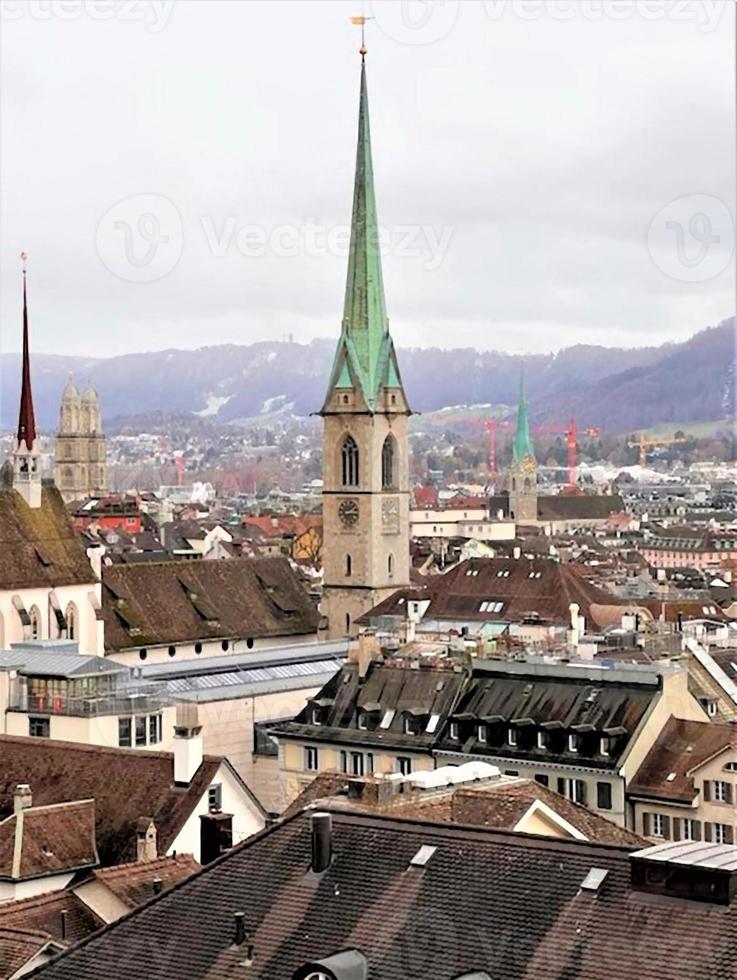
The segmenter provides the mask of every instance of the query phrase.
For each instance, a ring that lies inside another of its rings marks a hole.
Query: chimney
[[[357,664],[360,678],[365,678],[372,662],[380,657],[381,653],[381,648],[377,637],[374,630],[367,629],[359,634],[357,645],[352,646],[349,650],[348,657],[349,662]]]
[[[519,546],[515,546],[513,550],[513,556],[514,560],[519,560],[521,556],[521,549]]]
[[[317,874],[322,873],[331,865],[333,848],[332,831],[332,816],[327,813],[314,813],[311,817],[312,851],[312,870]]]
[[[29,784],[17,784],[14,794],[14,813],[17,814],[23,810],[30,808],[32,805],[32,793]]]
[[[137,861],[140,863],[149,863],[157,860],[158,856],[157,837],[157,831],[155,823],[151,817],[143,816],[138,819],[136,827],[136,843]]]
[[[201,734],[201,726],[198,719],[198,709],[196,704],[190,703],[177,706],[174,743],[174,781],[177,785],[188,786],[199,768],[203,760],[203,742]]]
[[[163,881],[160,876],[155,876],[152,883],[153,891],[154,895],[158,895],[162,892],[163,886]]]

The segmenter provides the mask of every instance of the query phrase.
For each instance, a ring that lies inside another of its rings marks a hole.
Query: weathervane
[[[365,26],[367,21],[375,18],[365,16],[353,16],[349,19],[353,25],[361,26],[361,45],[359,52],[362,58],[362,62],[365,62],[365,57],[367,52],[367,48],[365,42]]]

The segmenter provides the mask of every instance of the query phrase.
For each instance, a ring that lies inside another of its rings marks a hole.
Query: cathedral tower
[[[407,427],[410,410],[405,396],[386,313],[373,176],[364,50],[362,50],[357,151],[349,259],[342,326],[323,409],[323,473],[324,583],[321,610],[328,620],[329,637],[336,638],[352,633],[355,620],[393,592],[409,585],[409,452]]]
[[[509,500],[510,514],[517,522],[536,521],[538,512],[537,465],[530,433],[528,408],[523,375],[520,379],[520,385],[515,437],[513,447],[513,458],[509,470]]]
[[[55,482],[66,502],[83,498],[97,492],[104,491],[107,484],[106,441],[102,428],[101,410],[99,397],[95,389],[90,386],[81,394],[70,379],[62,395],[55,451]]]
[[[22,376],[19,418],[13,455],[13,487],[23,498],[30,507],[37,508],[41,506],[42,489],[40,462],[31,384],[26,279],[26,254],[22,252],[21,257],[23,264],[23,323]]]

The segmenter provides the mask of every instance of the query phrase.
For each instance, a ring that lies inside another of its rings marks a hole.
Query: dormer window
[[[360,710],[358,716],[358,728],[361,730],[368,730],[368,716],[366,711]]]
[[[547,733],[542,730],[537,732],[537,747],[540,749],[547,749]]]
[[[607,736],[603,736],[600,740],[600,754],[604,756],[610,756],[611,744],[612,740]]]
[[[322,717],[322,709],[318,706],[313,706],[312,711],[312,724],[315,726],[321,726],[323,722]]]
[[[576,733],[571,733],[568,738],[568,750],[573,753],[577,753],[579,750],[579,737]]]
[[[517,746],[518,742],[518,734],[517,730],[513,728],[509,728],[507,733],[508,743],[511,746]]]
[[[487,743],[487,725],[482,723],[478,725],[477,732],[477,738],[480,743]]]
[[[457,721],[451,721],[449,725],[449,735],[450,739],[455,740],[459,740],[459,726]]]

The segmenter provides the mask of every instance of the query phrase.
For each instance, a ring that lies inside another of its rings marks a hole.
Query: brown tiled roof
[[[75,942],[83,939],[102,925],[102,921],[71,891],[64,889],[14,902],[0,903],[0,930],[11,929],[40,933],[52,940],[62,940],[62,910],[66,911],[65,923],[66,941]]]
[[[411,819],[479,826],[512,831],[536,801],[543,802],[592,842],[639,848],[647,846],[644,839],[585,807],[577,804],[533,780],[504,778],[485,784],[460,785],[428,790],[408,787],[385,798],[380,795],[380,780],[368,778],[360,779],[337,773],[322,773],[301,793],[284,814],[285,818],[302,811],[306,806],[337,808],[377,813]]]
[[[95,840],[95,808],[93,800],[81,800],[42,806],[33,806],[24,810],[20,824],[17,815],[13,814],[0,822],[0,878],[21,879],[90,867],[97,863]]]
[[[597,606],[628,605],[625,601],[590,583],[578,569],[571,565],[540,557],[518,558],[468,558],[445,573],[428,579],[424,592],[404,590],[390,597],[360,618],[363,624],[383,615],[403,615],[404,604],[414,598],[432,598],[425,618],[453,621],[500,622],[518,622],[536,613],[543,622],[567,626],[570,622],[570,603],[579,604],[581,615],[591,622],[591,610]],[[482,603],[502,603],[501,609],[481,608]]]
[[[132,977],[165,980],[184,975],[189,980],[235,980],[249,975],[260,980],[290,980],[311,964],[340,951],[358,949],[367,960],[370,980],[445,980],[480,972],[501,980],[691,980],[736,980],[737,904],[724,906],[684,899],[665,899],[630,888],[629,850],[610,846],[334,811],[332,862],[320,875],[310,871],[311,835],[308,815],[299,815],[248,841],[190,879],[56,959],[40,975],[46,980],[128,980]],[[248,944],[234,945],[234,911],[243,910]],[[607,872],[597,891],[580,887],[594,868]],[[429,848],[423,868],[410,864],[422,847]],[[253,966],[243,965],[252,946]]]
[[[692,774],[693,770],[733,743],[736,749],[735,726],[711,722],[689,721],[671,718],[666,725],[637,772],[629,787],[629,794],[690,803],[695,798],[696,792]]]
[[[19,783],[30,784],[35,805],[43,805],[72,800],[93,799],[95,806],[97,845],[101,865],[106,866],[134,859],[136,850],[135,835],[136,823],[141,816],[152,816],[157,828],[159,852],[166,852],[212,781],[222,760],[218,757],[207,756],[188,787],[175,786],[173,780],[173,755],[169,753],[86,745],[26,737],[0,736],[0,817],[13,812],[13,792]]]
[[[103,612],[106,650],[112,652],[129,648],[216,638],[252,638],[309,634],[317,629],[318,615],[285,556],[211,561],[175,561],[106,567],[103,571]]]
[[[38,508],[30,508],[15,490],[0,488],[0,590],[20,589],[33,587],[52,588],[56,586],[94,583],[96,579],[81,541],[77,535],[56,487],[44,485],[42,492],[42,505]]]
[[[51,937],[45,933],[37,931],[0,927],[0,978],[5,979],[13,976],[36,955],[48,945]]]
[[[169,888],[192,875],[201,867],[191,854],[177,854],[149,862],[133,862],[107,868],[97,869],[93,872],[93,879],[100,881],[108,888],[125,904],[131,909],[152,898],[152,882],[156,877],[162,881],[162,888]]]
[[[538,520],[544,521],[565,520],[569,521],[582,520],[605,520],[615,513],[625,510],[624,500],[618,495],[593,495],[589,494],[573,495],[560,494],[540,496],[538,500]]]

